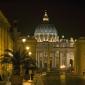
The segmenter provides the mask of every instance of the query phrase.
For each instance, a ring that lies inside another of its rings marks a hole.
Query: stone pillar
[[[39,56],[40,58],[39,53],[38,51],[38,57],[37,55],[38,60],[37,58],[38,64],[38,68],[40,68],[40,63]]]
[[[49,42],[48,44],[48,51],[47,62],[47,70],[49,73],[50,69],[50,53]]]
[[[36,66],[38,66],[38,52],[36,50]]]
[[[53,65],[52,63],[52,68],[55,68],[55,52],[53,52],[53,55],[52,58],[53,56],[52,61]]]
[[[42,68],[44,68],[44,51],[42,54]]]
[[[54,58],[55,64],[54,62],[55,69],[56,67],[56,55],[57,57],[56,53],[55,51]]]

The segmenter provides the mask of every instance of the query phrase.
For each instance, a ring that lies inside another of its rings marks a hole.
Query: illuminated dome
[[[58,36],[57,35],[57,31],[54,25],[52,24],[47,23],[49,22],[49,20],[46,10],[43,18],[43,23],[37,26],[37,29],[36,27],[34,35],[38,42],[48,41],[49,42],[56,42]]]

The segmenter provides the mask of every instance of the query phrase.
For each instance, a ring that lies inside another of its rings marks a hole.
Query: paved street
[[[49,76],[51,77],[46,77],[44,81],[45,83],[45,85],[85,85],[85,80],[81,78],[77,77],[71,77],[61,76],[58,78],[54,76]]]
[[[53,75],[49,74],[51,75],[45,75],[47,76],[40,75],[38,74],[36,78],[37,79],[35,85],[85,85],[85,78],[81,78],[80,76],[70,76],[60,75],[62,76],[57,75]]]
[[[82,78],[74,76],[70,76],[68,77],[64,75],[59,76],[58,74],[58,76],[54,75],[49,74],[51,75],[46,75],[36,74],[34,78],[34,79],[33,83],[28,83],[30,82],[26,83],[26,85],[85,85],[85,78]],[[5,82],[0,82],[0,85],[6,85]],[[11,84],[6,84],[9,85]],[[25,85],[25,84],[24,84],[24,85]]]

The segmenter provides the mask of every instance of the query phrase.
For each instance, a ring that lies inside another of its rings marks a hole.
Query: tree
[[[7,48],[2,56],[3,56],[1,60],[2,65],[4,63],[12,63],[13,67],[13,69],[12,74],[15,75],[20,75],[21,70],[22,69],[20,68],[25,69],[25,75],[27,70],[28,71],[30,69],[35,69],[36,68],[35,61],[35,60],[30,57],[26,51],[22,51],[22,53],[20,50],[14,51],[8,49]]]

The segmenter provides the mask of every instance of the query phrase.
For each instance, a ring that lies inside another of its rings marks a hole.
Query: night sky
[[[52,0],[47,0],[49,1],[43,0],[33,0],[35,1],[31,0],[28,0],[29,2],[22,0],[24,1],[17,1],[19,0],[15,1],[12,0],[7,2],[3,1],[2,3],[0,0],[0,9],[7,18],[11,24],[14,20],[17,20],[17,26],[18,30],[22,32],[23,33],[24,33],[28,34],[33,35],[34,32],[36,27],[42,22],[42,18],[44,13],[44,10],[47,10],[49,18],[50,18],[50,22],[48,23],[54,24],[58,32],[58,36],[65,35],[65,37],[71,37],[71,36],[76,38],[78,37],[85,36],[85,6],[83,2],[71,2],[68,0],[70,2],[61,2],[63,1],[58,2],[57,0],[56,1]]]

